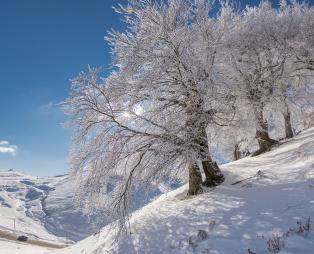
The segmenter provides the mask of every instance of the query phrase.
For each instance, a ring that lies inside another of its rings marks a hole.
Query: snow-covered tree
[[[84,185],[85,195],[103,192],[108,184],[108,179],[113,175],[123,176],[124,180],[114,193],[113,211],[121,218],[126,218],[132,194],[137,187],[160,181],[178,174],[184,174],[185,168],[189,168],[189,195],[195,195],[202,192],[202,185],[209,187],[218,185],[225,180],[217,164],[210,156],[207,131],[209,125],[227,125],[233,115],[232,105],[233,101],[225,88],[223,78],[220,74],[221,64],[217,63],[216,56],[221,50],[221,40],[228,27],[231,12],[227,7],[216,17],[208,17],[212,7],[209,1],[192,1],[184,0],[154,1],[144,0],[142,1],[130,1],[127,7],[120,6],[117,11],[122,14],[128,26],[127,32],[111,32],[107,38],[112,47],[114,69],[108,78],[102,80],[100,70],[91,68],[88,73],[82,73],[72,81],[72,94],[65,104],[65,109],[71,117],[70,123],[77,127],[74,139],[71,164],[73,170],[87,175]],[[201,167],[206,177],[202,183]],[[125,221],[120,220],[122,227]]]
[[[297,115],[293,112],[300,110],[296,103],[299,99],[309,101],[309,95],[313,94],[306,89],[313,79],[313,44],[309,41],[313,41],[313,21],[314,15],[313,8],[304,3],[295,2],[292,4],[282,4],[277,14],[278,18],[276,23],[277,31],[274,36],[275,40],[274,47],[276,50],[281,49],[285,51],[287,56],[282,77],[276,85],[275,94],[276,96],[273,105],[273,109],[279,108],[283,114],[285,135],[286,138],[291,138],[294,134],[292,122],[292,116]]]
[[[292,137],[293,133],[291,123],[291,115],[288,100],[299,88],[294,80],[305,75],[300,71],[305,69],[305,64],[296,69],[296,62],[299,52],[295,49],[296,45],[302,44],[301,35],[302,23],[306,18],[302,16],[302,12],[308,12],[309,9],[302,5],[296,4],[292,5],[284,5],[279,9],[272,8],[269,2],[265,1],[258,7],[248,7],[241,13],[241,17],[237,22],[238,26],[229,33],[226,37],[226,63],[230,66],[225,71],[230,80],[231,87],[230,89],[237,99],[238,113],[245,112],[250,112],[251,116],[247,121],[254,120],[256,131],[256,135],[259,145],[259,149],[255,154],[267,151],[277,142],[269,136],[268,113],[275,109],[281,111],[284,117],[286,137]],[[307,56],[306,61],[310,60]]]
[[[92,201],[103,193],[110,199],[106,204],[124,228],[133,194],[151,184],[181,176],[189,178],[189,196],[203,192],[203,186],[210,187],[218,185],[225,179],[213,157],[211,151],[231,151],[237,159],[241,157],[240,150],[251,151],[252,141],[256,136],[259,148],[256,154],[266,151],[276,142],[269,134],[269,120],[271,115],[280,112],[284,118],[286,136],[292,136],[291,116],[298,103],[309,102],[308,86],[312,81],[314,52],[313,37],[314,26],[313,9],[302,4],[287,5],[282,0],[280,9],[274,9],[266,0],[258,7],[247,8],[239,13],[226,4],[222,4],[219,13],[212,12],[212,2],[205,0],[170,0],[166,1],[142,0],[130,0],[126,7],[121,6],[115,10],[122,15],[127,26],[126,32],[111,31],[107,38],[112,48],[113,68],[109,76],[104,79],[101,69],[89,68],[87,73],[81,72],[72,82],[71,96],[66,101],[64,107],[70,117],[69,123],[76,127],[71,156],[71,168],[78,175],[83,175],[82,190],[86,200]],[[115,177],[120,180],[111,188],[110,181]],[[206,180],[202,180],[202,169]]]

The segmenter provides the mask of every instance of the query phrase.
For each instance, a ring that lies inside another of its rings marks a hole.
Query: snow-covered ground
[[[0,230],[7,232],[14,232],[14,219],[17,234],[25,234],[35,239],[38,239],[55,242],[63,242],[76,241],[84,238],[100,229],[99,221],[90,219],[82,212],[82,208],[78,206],[73,197],[75,190],[74,181],[68,175],[52,177],[38,177],[30,176],[17,172],[12,171],[8,172],[0,172]],[[102,223],[108,224],[111,221],[102,220]]]
[[[14,228],[14,219],[15,223],[16,233],[31,235],[32,237],[52,241],[62,241],[62,240],[46,231],[44,224],[45,217],[44,206],[44,199],[47,194],[54,189],[54,183],[60,180],[57,178],[39,178],[25,175],[18,172],[11,171],[13,172],[0,172],[0,229],[3,231],[13,232]]]
[[[246,254],[249,249],[257,254],[264,254],[268,253],[266,242],[276,234],[280,237],[285,234],[282,238],[281,254],[306,254],[313,253],[314,245],[314,231],[297,234],[298,222],[305,223],[308,218],[314,218],[314,127],[302,133],[295,138],[281,145],[272,151],[254,158],[247,158],[224,165],[222,168],[226,176],[226,180],[224,184],[201,195],[191,198],[185,197],[186,185],[180,188],[162,196],[148,205],[133,213],[131,220],[131,238],[122,240],[117,244],[114,240],[115,232],[109,224],[99,234],[91,236],[67,248],[52,252],[57,254],[100,253],[201,253],[224,254]]]
[[[0,253],[3,254],[41,254],[48,253],[51,249],[38,246],[30,245],[26,243],[20,242],[22,243],[13,242],[15,241],[10,241],[3,239],[0,238]]]
[[[137,211],[131,216],[131,238],[121,240],[118,244],[115,240],[115,231],[110,224],[103,228],[99,234],[95,234],[69,247],[58,250],[0,240],[0,254],[26,254],[30,253],[45,254],[140,253],[201,253],[224,254],[247,254],[249,249],[257,254],[268,254],[267,241],[275,235],[280,236],[281,246],[280,254],[306,254],[313,253],[314,245],[314,233],[311,228],[309,232],[297,233],[299,228],[298,221],[304,225],[308,218],[314,219],[314,127],[302,133],[295,138],[284,143],[272,151],[254,158],[247,158],[222,166],[226,179],[224,184],[201,195],[191,198],[186,197],[186,186],[162,195],[156,200]],[[2,228],[10,228],[12,224],[11,218],[13,214],[20,220],[19,224],[35,234],[52,240],[56,237],[49,234],[41,223],[35,219],[30,220],[26,213],[36,214],[38,205],[31,206],[34,201],[35,191],[30,192],[27,199],[21,184],[35,186],[22,180],[26,176],[16,173],[8,172],[2,174],[2,186],[11,186],[10,181],[19,181],[18,190],[7,189],[0,192],[2,198],[0,211]],[[49,181],[30,177],[26,178],[37,186],[45,185],[55,189],[55,194],[52,189],[48,194],[50,205],[56,209],[63,192],[58,190],[58,185],[66,184],[66,176]],[[6,185],[3,174],[7,174]]]
[[[52,177],[39,177],[29,176],[19,172],[12,171],[0,172],[0,238],[4,232],[19,235],[26,235],[32,239],[37,239],[57,243],[68,243],[82,239],[94,233],[113,220],[103,212],[89,217],[83,213],[83,208],[78,205],[75,198],[75,179],[67,175],[56,176]],[[169,190],[161,186],[159,187],[153,187],[146,197],[141,191],[136,196],[136,205],[134,209],[138,208],[150,202],[151,199]],[[0,247],[0,254],[3,253]]]

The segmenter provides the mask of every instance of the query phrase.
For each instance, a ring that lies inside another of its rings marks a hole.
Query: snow
[[[39,239],[54,242],[64,242],[80,240],[93,233],[98,229],[99,224],[95,221],[90,221],[88,217],[82,213],[82,208],[77,205],[73,197],[74,196],[75,188],[73,181],[68,175],[52,177],[40,177],[28,176],[18,172],[11,171],[7,172],[0,172],[0,230],[11,233],[14,229],[14,218],[15,220],[16,230],[17,234],[25,234],[35,239]]]
[[[49,250],[50,249],[37,246],[29,245],[25,243],[17,243],[15,242],[2,239],[0,239],[0,253],[3,254],[45,254],[49,252]]]
[[[240,254],[247,253],[248,248],[259,254],[268,254],[266,241],[275,234],[283,234],[291,228],[296,228],[298,220],[303,222],[308,218],[314,216],[314,128],[307,130],[290,141],[284,142],[278,147],[267,153],[256,157],[250,157],[224,165],[222,169],[226,177],[225,183],[214,189],[210,189],[204,194],[191,198],[185,196],[187,185],[162,196],[148,205],[133,213],[130,220],[131,224],[131,237],[122,239],[119,243],[114,241],[116,234],[111,225],[106,226],[99,234],[91,236],[67,248],[52,252],[57,254],[98,253],[185,253]],[[279,254],[306,254],[311,253],[314,247],[314,235],[312,231],[307,235],[292,234],[284,240],[285,244]],[[205,231],[208,237],[204,239],[200,237],[199,230]]]
[[[269,152],[256,157],[250,157],[224,165],[222,169],[227,179],[221,186],[208,190],[203,194],[189,199],[185,196],[187,186],[183,186],[173,191],[162,195],[154,201],[133,213],[130,220],[131,224],[131,237],[115,241],[116,232],[111,224],[104,227],[98,234],[94,234],[83,240],[64,249],[52,249],[0,239],[0,249],[3,254],[55,254],[130,253],[182,253],[243,254],[249,249],[259,254],[264,254],[268,253],[266,241],[276,234],[282,235],[292,228],[297,228],[297,221],[304,223],[309,218],[313,218],[314,210],[314,128],[306,130],[292,140],[284,141],[276,148]],[[65,186],[71,189],[67,177],[45,179],[27,176],[14,172],[1,172],[1,204],[0,211],[2,228],[10,228],[12,223],[11,216],[16,216],[19,224],[37,236],[51,240],[56,240],[55,236],[49,233],[36,217],[32,218],[25,215],[29,209],[30,214],[40,213],[38,209],[29,205],[37,200],[39,191],[37,187],[41,185],[56,189],[49,194],[49,210],[51,211],[64,202],[59,200],[70,193]],[[314,247],[314,233],[311,229],[307,234],[291,233],[284,241],[280,254],[311,254]],[[32,186],[27,188],[23,185]]]
[[[44,216],[44,214],[41,201],[43,196],[45,195],[45,191],[41,189],[43,186],[47,186],[45,179],[25,175],[17,172],[0,172],[0,204],[1,202],[0,211],[0,230],[11,232],[14,230],[14,220],[15,218],[16,232],[31,235],[35,238],[52,241],[58,241],[62,240],[48,233],[41,221]]]
[[[111,218],[103,212],[88,217],[83,211],[83,207],[79,206],[75,197],[75,178],[65,175],[50,177],[39,177],[29,176],[22,173],[11,171],[0,172],[0,237],[7,233],[10,233],[16,236],[21,235],[27,235],[30,239],[39,240],[60,244],[65,243],[70,243],[74,241],[80,240],[92,234],[111,222]],[[147,196],[140,191],[136,195],[134,209],[141,207],[150,202],[151,199],[167,191],[175,186],[164,185],[159,187],[152,187]],[[15,221],[16,230],[14,233],[14,219]],[[0,253],[2,254],[2,250],[0,247]]]
[[[62,236],[70,239],[75,241],[80,240],[100,229],[99,227],[109,223],[109,220],[103,220],[100,222],[96,220],[95,216],[89,218],[83,212],[83,208],[81,208],[75,200],[75,180],[70,177],[65,177],[55,185],[55,190],[50,193],[45,200],[46,207],[45,207],[47,215],[45,221],[45,226],[47,230],[55,235]]]

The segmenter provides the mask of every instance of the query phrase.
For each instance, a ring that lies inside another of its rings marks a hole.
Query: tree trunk
[[[199,142],[202,148],[201,154],[207,155],[206,157],[201,160],[204,173],[205,173],[205,181],[202,182],[203,186],[209,187],[213,187],[218,185],[222,183],[225,179],[217,163],[213,161],[212,160],[210,156],[208,154],[209,150],[207,137],[206,130],[204,127],[201,136],[200,142]]]
[[[196,89],[190,91],[194,93],[193,98],[188,104],[186,108],[186,113],[188,117],[186,124],[186,126],[189,130],[187,139],[192,141],[193,146],[194,144],[198,153],[196,160],[201,161],[204,172],[206,177],[204,182],[202,183],[202,176],[200,172],[200,177],[201,178],[197,177],[198,180],[193,180],[196,176],[196,169],[200,171],[195,161],[194,165],[189,165],[190,184],[189,191],[188,195],[195,195],[199,192],[198,182],[199,178],[203,186],[210,187],[216,186],[224,181],[224,177],[217,164],[218,163],[213,162],[209,154],[208,137],[207,138],[206,128],[209,120],[204,119],[201,122],[200,119],[204,118],[204,103],[202,97]],[[208,113],[207,117],[213,117],[214,112]]]
[[[290,112],[288,112],[284,114],[285,128],[286,139],[287,138],[292,138],[294,136],[291,123],[291,116]]]
[[[285,132],[286,138],[292,138],[294,136],[291,123],[291,114],[288,108],[287,108],[286,112],[283,114],[284,118],[285,128]]]
[[[190,164],[188,165],[189,173],[189,186],[188,195],[190,196],[199,194],[203,192],[203,190],[201,186],[202,180],[202,176],[199,168],[195,162],[194,164]]]
[[[205,175],[205,180],[202,184],[207,187],[212,187],[216,186],[220,184],[225,180],[224,176],[216,162],[214,162],[211,160],[205,160],[207,161],[202,161],[202,164]]]
[[[277,141],[270,138],[268,132],[257,130],[256,132],[256,136],[259,146],[259,150],[254,153],[253,152],[253,156],[256,156],[260,154],[265,152],[270,151],[271,147],[275,144],[277,143]]]
[[[259,150],[253,153],[253,156],[256,156],[262,153],[269,151],[273,145],[278,143],[277,141],[270,138],[268,131],[268,125],[267,120],[264,120],[262,111],[259,111],[257,114],[257,120],[259,125],[259,129],[256,130],[256,136],[259,146]]]
[[[238,160],[241,159],[241,152],[239,148],[238,144],[236,144],[234,150],[234,160]]]

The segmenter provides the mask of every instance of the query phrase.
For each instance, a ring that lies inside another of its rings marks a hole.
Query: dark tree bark
[[[286,138],[292,138],[294,136],[291,123],[291,116],[290,112],[286,112],[288,113],[284,114],[285,128],[285,130]]]
[[[209,154],[208,137],[207,138],[206,128],[208,123],[215,113],[214,111],[207,112],[207,114],[204,118],[204,103],[202,99],[197,90],[192,90],[195,94],[192,98],[199,98],[199,101],[191,100],[186,109],[187,115],[191,116],[186,123],[187,128],[193,129],[193,132],[188,132],[190,136],[188,139],[192,140],[192,144],[196,144],[198,152],[198,160],[201,161],[202,165],[205,175],[205,182],[204,180],[202,184],[202,174],[200,177],[202,185],[208,187],[213,187],[218,185],[224,181],[224,177],[221,171],[216,162],[212,161],[212,160]],[[194,172],[197,167],[196,160],[193,165],[189,165],[189,173]],[[191,193],[195,193],[199,188],[193,187],[196,183],[191,183],[192,188],[189,192],[189,195],[196,195]],[[193,179],[190,177],[189,182]]]
[[[238,144],[236,144],[234,150],[234,160],[238,160],[241,159],[241,152],[239,148]]]
[[[259,150],[254,153],[253,152],[253,156],[256,156],[265,152],[270,151],[271,147],[279,142],[270,138],[268,134],[268,132],[257,130],[256,132],[256,136],[259,146]]]
[[[220,169],[217,163],[209,159],[210,160],[202,161],[202,164],[205,175],[205,181],[202,182],[203,186],[209,187],[213,187],[218,185],[222,183],[225,179],[223,174]]]
[[[288,108],[287,108],[286,112],[282,115],[284,116],[285,132],[286,138],[292,138],[294,136],[291,123],[291,114]]]
[[[199,168],[195,162],[194,164],[190,164],[188,167],[189,173],[189,186],[188,195],[190,196],[199,194],[203,192],[203,190],[201,186],[202,180],[202,176]]]
[[[268,126],[267,119],[266,121],[263,117],[263,112],[261,111],[260,110],[257,114],[257,119],[260,129],[257,129],[256,132],[256,136],[255,136],[258,142],[259,146],[259,150],[253,153],[253,156],[256,156],[265,152],[270,151],[271,147],[279,142],[275,140],[270,138],[268,131]]]
[[[200,139],[199,143],[202,148],[201,154],[207,154],[206,158],[204,158],[201,160],[204,173],[205,173],[205,181],[202,182],[203,186],[209,187],[213,187],[218,185],[222,183],[225,179],[217,163],[213,161],[209,155],[208,156],[209,151],[208,142],[206,131],[206,129],[204,128],[201,135],[201,139]]]

